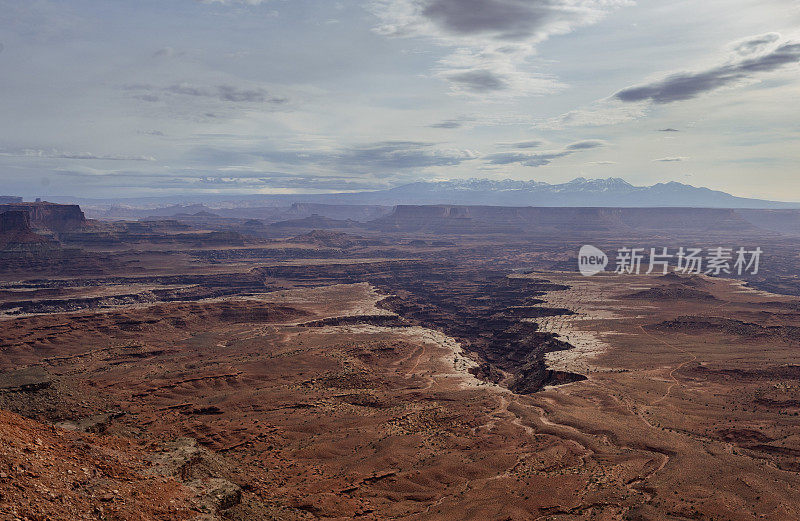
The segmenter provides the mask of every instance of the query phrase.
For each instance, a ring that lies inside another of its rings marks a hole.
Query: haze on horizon
[[[419,180],[482,178],[565,182],[580,176],[590,178],[619,177],[639,186],[674,181],[725,191],[738,196],[799,202],[800,126],[796,105],[800,88],[800,3],[795,0],[727,0],[660,2],[645,0],[338,0],[236,0],[110,1],[0,0],[0,112],[0,194],[27,196],[133,197],[171,194],[328,192],[381,189]]]

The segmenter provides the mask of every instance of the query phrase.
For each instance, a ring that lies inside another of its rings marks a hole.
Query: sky
[[[620,177],[637,186],[676,181],[748,197],[800,202],[800,1],[796,0],[351,0],[67,0],[0,0],[0,194],[33,196],[133,197],[175,194],[312,193],[384,189],[415,181],[476,178],[530,180],[561,184],[574,178]]]

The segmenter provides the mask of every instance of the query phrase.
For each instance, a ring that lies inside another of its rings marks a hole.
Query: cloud
[[[605,146],[606,142],[599,140],[585,140],[572,143],[566,146],[561,150],[557,151],[538,153],[506,152],[491,154],[482,158],[488,163],[494,165],[520,164],[524,166],[538,167],[548,165],[556,159],[568,156],[577,152]]]
[[[160,191],[172,189],[184,192],[188,191],[217,190],[239,192],[252,194],[255,190],[288,189],[292,192],[339,191],[358,191],[384,189],[390,187],[387,182],[374,179],[355,179],[351,177],[333,176],[303,175],[268,171],[248,172],[230,171],[226,172],[214,171],[187,171],[181,170],[169,173],[147,173],[127,171],[70,170],[59,170],[58,175],[70,179],[71,183],[89,183],[93,189],[102,188],[112,188],[116,190],[127,188],[136,188]]]
[[[257,6],[269,0],[195,0],[200,3],[205,4],[209,4],[232,5],[236,5]]]
[[[675,73],[652,83],[625,88],[612,96],[622,102],[636,102],[647,101],[657,104],[665,104],[692,99],[711,91],[741,82],[759,74],[775,71],[784,67],[800,62],[800,43],[788,41],[775,46],[776,39],[770,34],[766,36],[757,36],[738,44],[733,58],[726,63],[700,71]],[[742,57],[742,48],[747,53]],[[754,51],[761,53],[753,56]]]
[[[366,168],[395,169],[426,168],[436,166],[452,166],[476,158],[477,154],[468,150],[448,149],[435,148],[434,144],[428,143],[405,141],[387,141],[356,147],[352,147],[341,151],[334,156],[334,162],[338,167],[354,170]]]
[[[498,153],[489,155],[484,158],[489,164],[496,165],[504,165],[516,163],[526,166],[536,167],[548,165],[555,159],[567,156],[573,152],[568,151],[536,154],[512,153]]]
[[[734,53],[745,56],[759,52],[763,50],[770,45],[773,44],[781,39],[781,34],[773,32],[751,37],[732,43],[730,47]]]
[[[601,140],[583,140],[585,141],[580,141],[569,144],[565,149],[573,151],[591,149],[600,147],[605,146],[605,142]]]
[[[375,29],[382,34],[392,36],[430,36],[450,39],[461,44],[465,38],[479,37],[496,41],[525,42],[540,42],[552,35],[568,33],[578,26],[593,23],[599,20],[610,7],[630,3],[620,1],[598,0],[526,0],[380,0],[373,3],[373,11],[383,22]]]
[[[152,54],[152,58],[167,58],[175,56],[181,56],[186,53],[177,53],[174,48],[168,46],[159,49]]]
[[[153,94],[149,94],[145,93],[146,94],[138,94],[133,96],[134,99],[138,99],[138,100],[152,103],[160,101],[161,98],[157,95]]]
[[[213,98],[223,102],[238,103],[258,103],[280,105],[288,102],[288,98],[273,96],[264,89],[260,88],[241,88],[227,84],[218,85],[213,87],[192,84],[187,82],[182,82],[164,87],[157,87],[149,85],[132,85],[124,86],[125,90],[139,92],[132,97],[143,101],[154,102],[160,101],[164,95]]]
[[[0,152],[0,156],[51,159],[93,160],[114,161],[154,161],[156,160],[153,156],[133,155],[100,155],[87,152],[81,153],[65,152],[54,149],[49,150],[41,149],[21,149],[23,150],[8,152]]]
[[[675,157],[667,157],[655,159],[652,161],[657,162],[682,162],[690,159],[691,158],[681,156],[677,156]]]
[[[470,70],[463,72],[444,73],[444,77],[462,89],[478,93],[488,93],[488,92],[505,90],[510,87],[509,83],[504,79],[489,70]]]
[[[447,129],[456,129],[464,127],[467,124],[475,121],[475,118],[469,117],[461,117],[457,118],[449,119],[429,125],[430,128]]]
[[[446,166],[454,166],[478,157],[478,153],[468,150],[442,148],[433,143],[410,141],[383,141],[328,150],[320,149],[303,149],[295,150],[277,149],[265,151],[258,149],[239,150],[202,147],[194,151],[194,159],[202,164],[233,165],[255,164],[262,161],[272,164],[293,167],[309,166],[326,171],[353,174],[385,175],[399,172]]]
[[[287,102],[286,98],[271,97],[267,92],[262,89],[256,89],[244,90],[228,85],[222,85],[217,87],[216,95],[220,100],[234,102],[270,103],[282,104]]]
[[[614,7],[630,4],[627,0],[374,0],[370,6],[380,22],[375,31],[387,37],[421,37],[430,39],[443,46],[454,48],[453,53],[440,61],[435,75],[449,82],[454,92],[465,94],[478,95],[490,92],[508,95],[539,94],[552,91],[562,86],[552,78],[524,70],[526,62],[535,54],[535,46],[553,35],[569,33],[578,27],[595,23]]]
[[[567,127],[594,127],[619,124],[637,119],[644,116],[648,113],[649,107],[646,102],[634,103],[624,103],[613,98],[600,100],[587,107],[574,110],[557,117],[542,121],[536,124],[537,127],[549,129],[559,129]]]
[[[439,61],[434,68],[434,76],[448,82],[453,93],[474,97],[479,97],[483,100],[487,100],[486,94],[493,95],[489,99],[513,97],[523,95],[542,95],[558,91],[566,87],[552,75],[532,72],[523,65],[534,52],[532,45],[518,44],[507,44],[499,45],[491,43],[482,48],[459,48]]]
[[[577,109],[553,118],[536,123],[537,128],[558,129],[569,127],[593,127],[620,124],[647,116],[654,106],[691,99],[719,88],[745,82],[762,73],[771,72],[800,62],[800,43],[792,41],[781,41],[778,33],[767,33],[731,43],[727,47],[729,52],[726,60],[720,64],[701,71],[674,73],[656,81],[623,89],[607,98],[596,101],[587,107]],[[676,128],[664,128],[660,132],[679,132]]]
[[[509,147],[519,149],[524,149],[537,148],[545,144],[544,142],[539,140],[529,140],[525,141],[510,143],[501,143],[498,145],[505,147]]]

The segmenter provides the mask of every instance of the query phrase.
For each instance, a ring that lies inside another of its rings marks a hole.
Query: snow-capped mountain
[[[553,184],[537,181],[475,179],[415,182],[383,190],[345,193],[297,194],[205,195],[201,196],[152,198],[146,201],[150,208],[161,201],[166,207],[170,204],[206,204],[216,208],[288,206],[295,203],[313,203],[331,205],[377,205],[390,206],[399,204],[418,205],[445,204],[464,205],[570,207],[696,207],[719,208],[800,208],[800,202],[794,203],[742,198],[723,192],[676,182],[659,183],[651,186],[635,186],[620,178],[590,179],[580,177],[565,183]],[[103,201],[63,197],[60,201],[91,206],[98,203],[135,205],[143,200],[125,200]]]
[[[365,202],[363,196],[375,203],[388,204],[460,204],[514,206],[552,206],[665,207],[779,208],[800,208],[800,203],[786,203],[736,197],[726,193],[675,182],[661,183],[650,186],[635,186],[620,178],[590,179],[580,177],[565,183],[553,184],[537,181],[495,180],[477,179],[423,182],[417,182],[382,191],[349,195]]]

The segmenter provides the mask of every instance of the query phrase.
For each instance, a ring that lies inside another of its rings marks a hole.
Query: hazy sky
[[[674,180],[754,197],[800,201],[800,2],[796,0],[629,1],[625,0],[127,0],[0,0],[0,194],[100,196],[131,196],[210,192],[272,193],[376,189],[421,179],[488,178],[564,182],[576,177],[621,177],[635,185]]]

